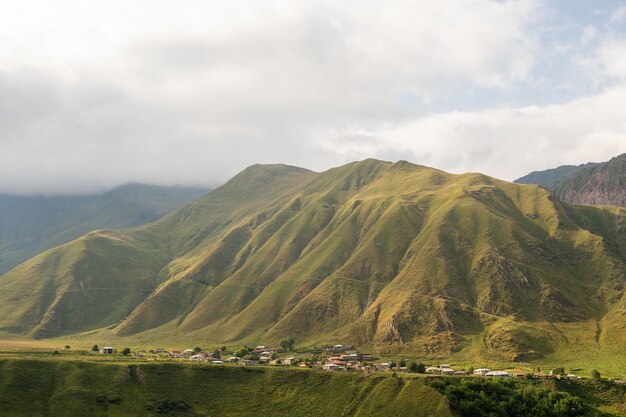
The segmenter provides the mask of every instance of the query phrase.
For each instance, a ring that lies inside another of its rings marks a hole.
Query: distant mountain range
[[[70,241],[95,229],[113,229],[138,226],[155,220],[174,209],[206,193],[207,189],[188,187],[167,187],[137,184],[127,184],[104,193],[80,196],[20,196],[0,194],[0,274],[31,257],[50,248]]]
[[[519,185],[478,174],[455,175],[402,161],[394,163],[368,159],[318,173],[286,165],[257,165],[247,168],[224,185],[152,223],[134,229],[95,231],[34,257],[0,277],[0,331],[40,338],[80,334],[95,338],[112,337],[155,341],[188,339],[233,344],[275,341],[293,335],[302,345],[335,342],[442,357],[528,361],[543,357],[576,358],[587,355],[595,360],[624,361],[626,352],[626,209],[573,206],[555,199],[551,192],[538,186]]]
[[[577,166],[566,165],[543,171],[537,171],[515,180],[516,183],[527,184],[538,184],[554,191],[556,196],[563,201],[574,204],[591,205],[613,205],[626,207],[626,154],[622,154],[606,162],[600,163],[589,163]]]
[[[579,171],[596,166],[598,164],[590,161],[589,163],[578,165],[565,165],[554,168],[541,171],[535,171],[515,180],[514,183],[525,184],[536,184],[552,190],[556,185]]]

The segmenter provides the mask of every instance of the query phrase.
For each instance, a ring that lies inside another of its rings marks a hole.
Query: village
[[[334,372],[358,372],[369,375],[379,372],[393,372],[423,374],[430,378],[471,376],[502,379],[507,378],[555,379],[581,380],[585,377],[571,373],[566,373],[563,368],[555,368],[546,373],[537,368],[532,372],[518,372],[503,370],[493,370],[488,368],[456,367],[448,364],[426,365],[422,363],[404,359],[397,361],[382,361],[368,353],[359,352],[351,346],[338,345],[326,346],[310,350],[294,351],[291,346],[273,347],[261,345],[254,347],[243,347],[229,351],[225,346],[211,351],[205,351],[200,348],[177,350],[167,350],[160,348],[131,352],[128,347],[122,351],[121,355],[150,360],[180,360],[219,365],[295,367]],[[93,349],[104,355],[119,354],[113,347],[107,346],[97,350],[97,344]],[[625,383],[620,380],[615,382]]]

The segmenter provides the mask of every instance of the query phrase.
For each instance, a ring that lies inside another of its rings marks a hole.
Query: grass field
[[[151,360],[109,355],[62,351],[55,355],[43,346],[27,350],[17,344],[5,345],[16,350],[0,352],[0,416],[18,417],[23,416],[69,417],[78,416],[108,417],[173,415],[177,416],[298,417],[323,417],[342,416],[349,417],[460,416],[459,411],[451,410],[447,398],[430,386],[433,380],[421,375],[384,372],[366,376],[359,373],[331,372],[303,369],[259,366],[215,365],[178,360]],[[607,382],[515,380],[512,385],[517,392],[539,389],[549,392],[559,391],[580,397],[588,407],[587,416],[613,417],[626,415],[626,387]],[[460,384],[462,378],[448,377],[448,384]]]

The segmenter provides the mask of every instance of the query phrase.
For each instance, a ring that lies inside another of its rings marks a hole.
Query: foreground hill
[[[548,190],[535,185],[517,185],[478,174],[454,175],[418,165],[367,160],[318,173],[282,165],[255,165],[243,171],[220,188],[149,225],[130,230],[93,232],[65,245],[47,251],[0,277],[0,330],[39,338],[73,334],[106,327],[118,337],[158,340],[177,337],[228,343],[275,341],[289,334],[302,343],[334,341],[442,357],[452,354],[526,361],[563,353],[567,358],[582,354],[597,361],[613,358],[623,363],[626,341],[626,209],[569,206],[554,199]]]
[[[554,168],[541,171],[534,171],[526,175],[515,180],[514,183],[525,184],[536,184],[552,190],[559,183],[578,172],[587,168],[592,168],[598,164],[590,161],[589,163],[578,165],[565,165]]]
[[[14,266],[39,253],[50,248],[70,241],[94,229],[109,228],[113,229],[137,226],[154,221],[170,211],[206,193],[209,190],[187,187],[166,187],[137,184],[127,184],[102,194],[79,196],[28,196],[0,195],[0,273],[4,273]]]
[[[122,416],[145,417],[167,415],[185,417],[213,416],[316,417],[340,416],[347,417],[453,417],[509,416],[514,417],[621,416],[626,408],[625,397],[626,387],[606,381],[529,380],[521,379],[502,381],[469,377],[463,378],[447,377],[443,380],[405,375],[397,376],[386,372],[368,376],[355,372],[329,372],[294,368],[224,366],[125,360],[91,361],[84,357],[79,360],[62,360],[60,354],[52,359],[0,359],[0,416],[41,416],[58,417],[91,416]]]
[[[360,417],[392,416],[401,417],[453,417],[445,396],[415,380],[403,380],[389,376],[369,377],[339,373],[227,367],[193,366],[178,364],[101,364],[85,362],[19,360],[0,360],[0,416],[18,417],[49,416],[57,417],[92,416],[156,416],[165,415],[186,416],[291,417],[296,416],[317,417],[339,416]]]
[[[626,154],[623,154],[608,161],[589,168],[584,169],[569,177],[554,187],[555,193],[561,200],[574,204],[599,205],[612,205],[626,207]]]

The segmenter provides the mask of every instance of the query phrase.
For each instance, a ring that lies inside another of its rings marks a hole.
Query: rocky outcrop
[[[593,167],[584,169],[575,174],[556,186],[555,193],[559,199],[568,203],[584,205],[612,205],[626,207],[626,154],[623,154],[605,163],[599,164]]]

